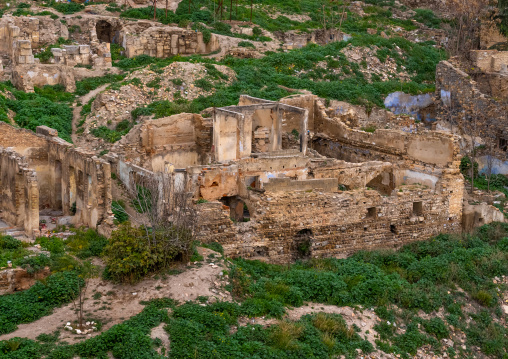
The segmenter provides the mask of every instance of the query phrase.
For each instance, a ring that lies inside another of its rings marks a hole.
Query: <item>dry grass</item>
[[[297,343],[296,342],[303,332],[304,328],[300,325],[296,323],[288,321],[281,321],[271,334],[270,337],[273,347],[283,350],[293,349],[297,347]]]

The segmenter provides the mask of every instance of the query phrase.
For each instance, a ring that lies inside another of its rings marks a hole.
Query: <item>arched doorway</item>
[[[294,238],[294,247],[295,251],[294,256],[295,254],[296,259],[300,259],[309,258],[312,252],[312,238],[313,234],[311,229],[303,229],[298,231]]]
[[[233,222],[246,222],[250,221],[250,213],[248,208],[245,202],[236,196],[226,196],[221,199],[221,201],[224,205],[229,207],[230,211],[230,217]]]
[[[104,42],[111,43],[113,39],[114,34],[113,33],[112,25],[108,22],[104,20],[99,20],[96,25],[96,31],[97,37],[100,42]]]

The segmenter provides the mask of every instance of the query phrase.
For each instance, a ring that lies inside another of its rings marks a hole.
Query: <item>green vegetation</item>
[[[11,261],[14,267],[18,264],[20,259],[24,258],[29,252],[23,248],[23,243],[20,241],[10,236],[0,235],[0,268],[7,267],[8,262]]]
[[[40,336],[37,340],[17,339],[0,342],[0,350],[4,358],[42,358],[103,357],[110,351],[117,358],[159,358],[156,352],[161,343],[150,338],[151,329],[163,322],[171,340],[170,356],[180,358],[203,358],[218,357],[299,358],[356,357],[359,348],[365,355],[375,349],[372,344],[360,337],[357,326],[348,326],[340,315],[319,313],[319,305],[314,309],[317,313],[303,316],[297,321],[281,320],[268,327],[253,325],[239,326],[239,317],[264,316],[282,318],[288,306],[298,307],[307,301],[336,305],[373,308],[381,320],[374,327],[378,335],[375,345],[376,349],[408,358],[423,346],[429,345],[435,356],[452,353],[456,357],[476,357],[482,355],[499,358],[506,357],[508,348],[508,331],[501,323],[503,314],[500,308],[503,285],[494,284],[492,278],[506,274],[508,270],[508,224],[494,224],[480,227],[474,235],[440,235],[430,240],[412,243],[396,251],[376,251],[360,252],[347,259],[313,259],[283,266],[241,259],[230,261],[230,289],[237,301],[208,303],[206,297],[180,305],[169,299],[159,299],[141,303],[147,306],[140,314],[95,337],[73,345],[62,343],[56,335]],[[46,285],[40,283],[30,290],[14,295],[0,297],[0,327],[3,333],[14,330],[16,323],[33,320],[50,311],[62,296],[69,300],[75,279],[70,271],[51,276]],[[107,272],[129,281],[145,274],[147,264],[153,269],[153,257],[142,254],[147,250],[135,238],[143,237],[143,228],[135,229],[124,224],[114,236],[114,245],[106,246],[106,253],[113,258]],[[457,341],[451,349],[441,345],[441,339],[451,339],[458,332],[466,335],[465,351]],[[419,314],[443,312],[444,320],[437,317],[425,319]],[[27,310],[36,304],[29,299],[37,295],[37,310]],[[209,247],[221,251],[220,245],[211,243]],[[110,271],[116,265],[125,272]],[[61,292],[54,293],[57,281]],[[129,268],[135,272],[123,277]],[[474,351],[477,346],[483,354]],[[13,319],[15,314],[26,313]],[[166,308],[173,308],[169,315]]]
[[[114,75],[116,74],[108,74],[101,77],[93,77],[85,78],[80,81],[76,81],[76,89],[75,94],[81,96],[82,96],[95,89],[105,84],[118,82],[124,79],[126,75],[122,74]]]
[[[440,28],[441,23],[441,19],[437,17],[436,16],[432,10],[428,9],[416,9],[416,14],[414,17],[415,20],[426,25],[427,26],[433,28]]]
[[[78,281],[80,280],[75,272],[54,273],[43,282],[38,282],[28,290],[14,294],[0,296],[0,334],[8,333],[17,329],[17,325],[23,323],[28,323],[36,320],[51,313],[54,308],[73,299],[77,294]]]
[[[80,112],[80,116],[81,114],[82,118],[86,117],[87,115],[91,113],[92,105],[92,104],[95,99],[95,97],[94,97],[90,99],[87,104],[83,105],[81,110]]]
[[[497,19],[499,20],[497,24],[502,34],[503,34],[508,37],[508,0],[498,0],[497,5],[498,3],[498,10]]]
[[[241,47],[251,48],[255,48],[255,45],[252,43],[248,41],[242,41],[238,43],[238,46]]]
[[[115,220],[119,223],[123,223],[127,221],[128,221],[129,217],[125,210],[126,206],[123,200],[119,200],[117,201],[113,201],[112,204],[112,211],[115,217]]]
[[[92,129],[90,132],[95,136],[101,138],[110,143],[114,143],[121,139],[124,135],[128,133],[133,126],[132,122],[128,120],[123,120],[117,124],[117,125],[114,131],[105,126],[101,126],[97,128]]]
[[[71,101],[71,96],[63,91],[63,87],[58,85],[54,86],[46,86],[41,89],[35,89],[35,93],[27,93],[17,90],[9,83],[0,83],[0,121],[8,122],[6,115],[9,109],[15,112],[14,121],[18,126],[35,131],[37,126],[45,125],[57,130],[61,138],[71,143],[72,119],[72,110],[67,102]],[[14,100],[4,95],[7,91],[14,96]]]
[[[112,62],[125,58],[121,53],[126,50],[123,47],[115,43],[112,43],[110,47]]]
[[[72,44],[72,40],[65,39],[61,37],[60,37],[55,44],[50,45],[46,46],[43,50],[33,56],[36,58],[39,58],[41,63],[48,63],[53,56],[53,54],[51,51],[52,48],[61,48],[62,45],[68,45]]]
[[[82,228],[80,229],[74,230],[75,234],[69,237],[65,242],[66,247],[68,252],[73,253],[77,257],[81,259],[87,259],[94,256],[100,256],[108,243],[108,240],[103,236],[99,235],[95,230]]]
[[[235,261],[230,273],[232,281],[231,291],[238,298],[248,298],[243,302],[256,301],[259,309],[254,315],[275,315],[286,306],[300,306],[305,301],[351,306],[360,305],[379,307],[378,315],[387,317],[386,320],[407,326],[405,334],[396,334],[393,327],[385,328],[380,323],[376,329],[382,335],[376,344],[384,351],[402,354],[415,354],[417,348],[425,344],[431,344],[436,350],[440,350],[439,339],[449,337],[450,330],[463,330],[467,335],[467,345],[480,347],[485,354],[502,357],[508,348],[507,330],[492,320],[500,317],[498,288],[491,280],[496,276],[500,276],[508,270],[508,248],[505,237],[508,233],[508,224],[493,225],[481,227],[475,235],[467,237],[454,237],[450,235],[440,235],[431,240],[407,245],[397,252],[360,252],[345,260],[327,259],[298,262],[289,268],[239,259]],[[429,313],[444,308],[449,315],[446,323],[436,319],[425,321],[417,316],[419,310]],[[461,310],[466,304],[467,296],[476,300],[480,306],[477,314],[470,315],[474,320],[469,323]],[[393,305],[400,309],[387,311],[385,307]],[[426,335],[415,324],[419,322],[423,325]],[[483,332],[478,327],[491,329]],[[467,294],[457,289],[462,288]]]
[[[133,283],[138,281],[149,273],[156,272],[169,267],[178,255],[186,256],[190,251],[192,244],[192,233],[188,230],[184,228],[179,228],[175,225],[162,229],[157,229],[147,228],[143,226],[137,228],[131,227],[129,221],[119,225],[118,229],[113,232],[109,243],[104,250],[109,277],[116,281]]]
[[[52,1],[49,5],[50,6],[59,12],[66,15],[73,14],[80,11],[84,9],[85,7],[84,5],[73,2],[56,2]]]

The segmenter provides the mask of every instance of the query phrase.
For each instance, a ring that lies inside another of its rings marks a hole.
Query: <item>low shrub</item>
[[[187,229],[174,227],[161,230],[150,229],[145,227],[133,228],[128,221],[119,225],[118,229],[113,232],[108,244],[104,249],[104,253],[110,276],[116,281],[133,283],[139,280],[147,274],[167,268],[178,255],[187,255],[190,251],[192,244],[192,235]]]
[[[256,48],[254,44],[248,41],[242,41],[238,43],[239,48],[240,47],[251,48]]]
[[[74,234],[68,237],[67,241],[65,243],[69,251],[75,254],[78,258],[82,259],[86,259],[95,256],[97,257],[101,255],[104,249],[108,244],[108,239],[103,236],[98,234],[95,230],[91,229],[80,228],[74,230]]]

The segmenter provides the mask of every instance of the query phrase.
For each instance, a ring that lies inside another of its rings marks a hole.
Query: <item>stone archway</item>
[[[242,199],[237,196],[224,196],[220,201],[230,209],[230,218],[235,222],[246,222],[250,221],[250,212],[246,203]]]
[[[104,42],[111,43],[113,39],[114,35],[113,30],[113,26],[107,21],[103,20],[99,20],[96,25],[96,31],[97,37],[100,42]]]

